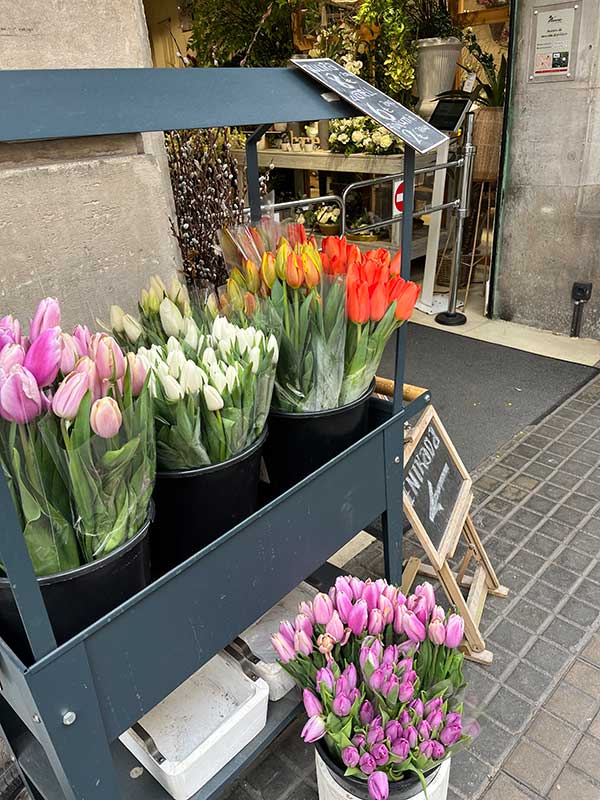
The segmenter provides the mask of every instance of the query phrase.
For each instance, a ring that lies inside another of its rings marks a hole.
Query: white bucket
[[[315,750],[317,782],[319,800],[356,800],[356,796],[343,788],[334,780],[326,765]],[[420,787],[413,796],[409,800],[446,800],[448,792],[451,759],[447,759],[441,766],[436,776],[427,787],[427,797]],[[389,800],[393,800],[393,795],[391,791]]]

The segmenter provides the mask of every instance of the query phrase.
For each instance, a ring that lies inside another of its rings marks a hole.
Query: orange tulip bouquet
[[[283,228],[267,217],[255,228],[242,226],[238,229],[223,231],[221,238],[223,252],[231,270],[228,284],[219,301],[223,314],[237,308],[237,313],[247,314],[266,302],[281,327],[280,353],[273,406],[282,411],[315,411],[348,405],[365,393],[371,385],[390,337],[411,315],[420,290],[418,285],[400,277],[400,252],[392,259],[384,248],[364,252],[341,237],[326,237],[319,252],[314,239],[308,240],[303,225],[293,224]]]
[[[346,325],[346,295],[344,274],[324,274],[316,240],[308,240],[303,226],[295,225],[282,229],[268,217],[256,228],[242,228],[238,231],[228,231],[220,238],[231,270],[226,289],[219,298],[220,310],[239,321],[239,315],[244,314],[254,320],[254,314],[259,314],[279,336],[279,356],[272,407],[289,412],[308,412],[337,407],[343,378]]]
[[[325,237],[322,243],[321,256],[324,272],[330,276],[346,275],[346,280],[348,324],[346,334],[344,372],[339,401],[340,405],[348,404],[358,398],[368,389],[376,374],[386,345],[391,336],[412,314],[420,289],[417,284],[403,279],[400,275],[400,251],[391,259],[388,251],[382,248],[362,253],[358,246],[347,242],[345,237]]]

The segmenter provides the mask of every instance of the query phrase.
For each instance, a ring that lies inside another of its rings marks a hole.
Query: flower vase
[[[189,470],[158,471],[153,498],[156,508],[156,515],[151,531],[152,574],[155,579],[183,562],[208,545],[256,511],[258,506],[258,491],[262,450],[267,436],[266,426],[259,438],[239,454],[223,462]]]
[[[38,577],[37,581],[43,597],[58,645],[62,644],[120,605],[147,586],[150,579],[150,542],[148,534],[153,514],[152,508],[147,520],[137,534],[122,545],[96,561],[92,561],[74,569],[52,575]],[[33,660],[28,640],[14,598],[8,578],[4,577],[0,579],[0,635],[23,662],[29,665]]]
[[[315,757],[319,800],[371,800],[366,781],[355,778],[347,778],[344,774],[345,770],[333,762],[328,753],[324,744],[320,740],[316,746]],[[418,778],[414,776],[398,782],[389,784],[389,800],[446,800],[448,794],[450,766],[451,759],[447,759],[442,765],[433,770],[425,776],[427,791],[426,795]]]
[[[452,89],[457,63],[462,47],[460,40],[455,37],[444,38],[434,37],[417,40],[417,66],[416,71],[417,93],[419,97],[419,110],[424,109],[441,93]]]
[[[269,425],[270,435],[265,448],[264,457],[271,495],[276,496],[297,483],[352,445],[368,432],[368,419],[369,399],[374,387],[374,383],[359,398],[348,404],[337,408],[305,412],[286,412],[272,409],[269,415]]]

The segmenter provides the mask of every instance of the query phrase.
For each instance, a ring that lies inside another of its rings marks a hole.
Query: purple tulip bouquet
[[[345,771],[344,776],[366,781],[372,800],[386,800],[390,785],[416,774],[425,787],[424,775],[472,738],[474,725],[468,734],[462,711],[462,696],[465,684],[462,672],[463,654],[458,650],[465,630],[461,616],[446,612],[437,604],[433,588],[428,582],[418,586],[408,598],[396,587],[383,580],[372,581],[346,576],[338,578],[328,594],[318,594],[312,603],[302,602],[294,622],[284,621],[272,640],[281,663],[303,690],[304,705],[309,718],[301,734],[306,742],[323,741],[329,757]]]
[[[61,330],[59,302],[49,297],[41,302],[30,325],[29,337],[23,336],[19,322],[10,315],[0,319],[0,461],[19,513],[27,546],[37,576],[66,571],[106,555],[136,534],[147,517],[155,473],[154,429],[145,366],[133,353],[125,356],[114,339],[105,333],[91,335],[86,326],[77,326],[71,335]]]

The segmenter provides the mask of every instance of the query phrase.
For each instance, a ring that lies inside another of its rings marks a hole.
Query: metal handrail
[[[261,205],[261,210],[273,210],[277,211],[295,208],[302,208],[311,205],[326,203],[339,206],[342,212],[342,217],[344,214],[344,200],[338,195],[326,195],[313,198],[305,198],[298,200],[289,201],[278,203]],[[249,214],[252,210],[248,207],[244,209],[244,214]]]

